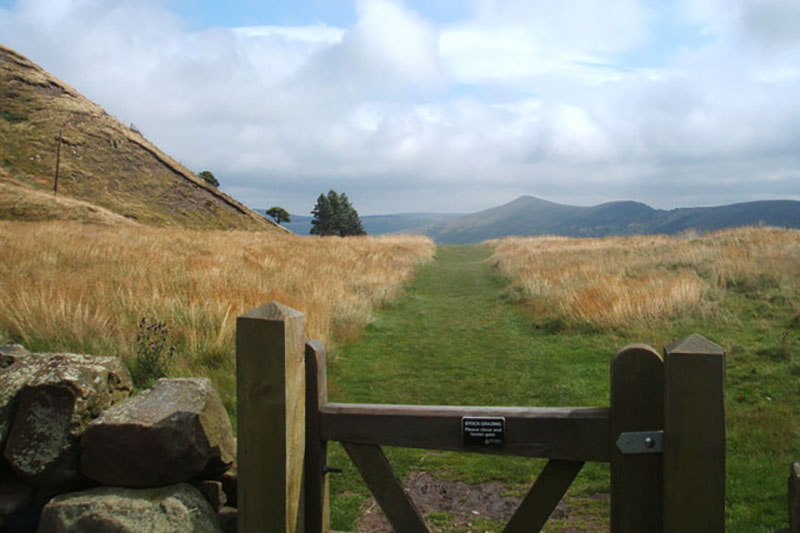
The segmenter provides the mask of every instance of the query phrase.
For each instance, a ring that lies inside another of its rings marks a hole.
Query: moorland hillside
[[[0,45],[0,194],[0,219],[22,220],[69,219],[87,222],[117,223],[125,220],[149,225],[204,229],[239,229],[285,231],[204,181],[149,141],[133,127],[123,124],[69,85],[56,78],[17,52]],[[53,194],[57,158],[59,159],[57,196]]]

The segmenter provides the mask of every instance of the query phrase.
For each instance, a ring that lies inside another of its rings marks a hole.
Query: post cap
[[[684,338],[676,340],[664,347],[665,353],[676,354],[694,354],[717,355],[725,355],[725,350],[720,346],[716,344],[699,334],[695,333]]]
[[[303,317],[302,312],[275,301],[271,301],[271,302],[250,310],[241,316],[248,318],[253,318],[278,321],[285,320],[290,318]]]

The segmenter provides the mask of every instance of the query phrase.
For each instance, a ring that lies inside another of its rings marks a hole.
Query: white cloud
[[[758,45],[773,51],[779,48],[800,46],[800,4],[795,0],[746,0],[743,4],[737,20],[739,30],[745,37]]]
[[[361,0],[358,7],[359,20],[352,32],[347,36],[353,39],[346,44],[352,47],[351,53],[358,56],[365,66],[381,73],[392,73],[398,81],[407,81],[417,84],[426,84],[437,77],[439,68],[436,52],[437,42],[436,30],[431,24],[413,12],[394,2],[385,0]]]
[[[550,131],[547,137],[550,152],[560,158],[584,158],[591,159],[604,158],[612,155],[612,146],[601,126],[583,109],[579,107],[565,105],[558,107],[552,111],[548,118]]]
[[[455,80],[465,83],[505,83],[540,75],[563,77],[591,83],[620,79],[620,71],[610,67],[603,55],[632,47],[645,42],[653,14],[636,0],[551,2],[540,0],[479,0],[475,18],[443,29],[440,41],[442,54]]]
[[[779,53],[788,48],[797,48],[800,44],[800,4],[795,0],[679,0],[676,3],[678,15],[684,17],[692,23],[698,25],[703,31],[731,44],[736,43],[774,53]]]
[[[535,35],[520,27],[515,28],[455,27],[442,32],[439,45],[443,59],[453,80],[460,83],[476,84],[489,83],[496,84],[515,83],[537,76],[556,76],[592,82],[618,78],[620,73],[597,64],[603,61],[598,57],[567,52],[560,49],[547,47],[538,41]]]
[[[263,26],[193,30],[157,0],[21,0],[13,10],[0,12],[1,39],[77,88],[126,122],[133,122],[156,143],[194,169],[212,168],[227,190],[253,206],[284,205],[295,212],[307,212],[319,192],[333,187],[347,192],[362,212],[480,209],[526,193],[585,204],[631,197],[661,206],[726,203],[766,195],[800,198],[800,57],[793,0],[677,1],[673,11],[643,0],[554,2],[477,0],[471,17],[445,26],[426,19],[396,0],[363,0],[358,3],[356,24],[345,29],[320,24],[293,27]],[[696,41],[655,43],[670,50],[662,68],[644,71],[624,65],[624,55],[653,45],[653,29],[668,19],[686,32],[703,32]]]
[[[342,28],[329,27],[323,24],[319,24],[312,26],[293,27],[281,26],[254,26],[233,28],[232,31],[238,36],[249,38],[275,38],[283,40],[287,42],[304,43],[309,43],[323,46],[329,46],[340,42],[345,32]]]
[[[508,28],[521,29],[546,48],[559,49],[580,53],[594,53],[615,51],[636,45],[646,38],[651,12],[642,1],[634,0],[608,0],[601,2],[590,0],[573,0],[566,2],[554,2],[547,0],[477,0],[478,9],[475,18],[466,24],[495,29],[500,32]]]
[[[296,87],[307,91],[306,97],[312,99],[318,94],[323,93],[334,99],[353,101],[390,94],[396,97],[407,91],[429,90],[438,86],[440,69],[437,48],[437,34],[434,27],[415,13],[394,2],[386,0],[365,0],[358,3],[358,22],[343,34],[341,41],[321,51],[310,58],[295,81]],[[330,98],[325,98],[326,105],[330,104]]]

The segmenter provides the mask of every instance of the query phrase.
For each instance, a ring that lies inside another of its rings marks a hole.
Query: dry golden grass
[[[163,321],[171,329],[170,341],[177,343],[176,372],[183,374],[231,374],[235,317],[247,310],[274,299],[305,312],[307,335],[328,344],[337,335],[349,335],[359,331],[370,320],[372,311],[392,298],[420,265],[433,257],[434,245],[428,238],[405,236],[349,238],[313,238],[282,234],[235,231],[198,231],[136,227],[102,227],[63,222],[22,223],[0,221],[0,340],[20,342],[34,349],[63,350],[120,355],[129,361],[136,351],[135,335],[140,318]],[[234,378],[217,376],[221,380]]]
[[[133,226],[138,224],[132,220],[100,206],[79,200],[63,196],[54,196],[52,191],[41,191],[11,183],[4,170],[0,169],[0,219],[33,221],[56,220],[69,220],[84,223],[103,225],[120,225]]]
[[[704,234],[686,233],[675,236],[642,236],[581,239],[558,237],[507,238],[487,241],[494,249],[493,260],[502,273],[510,278],[514,287],[538,314],[604,327],[641,324],[663,319],[718,311],[726,290],[757,290],[793,283],[800,271],[800,231],[749,227]]]

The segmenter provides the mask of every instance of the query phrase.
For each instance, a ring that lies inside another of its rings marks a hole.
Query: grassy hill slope
[[[0,205],[0,219],[80,218],[75,212],[76,204],[57,204],[42,197],[40,193],[53,190],[57,141],[62,130],[59,172],[58,196],[83,201],[130,220],[147,224],[190,228],[241,229],[283,231],[274,224],[200,179],[151,143],[135,130],[122,124],[70,86],[54,77],[18,53],[0,45],[0,183],[4,184],[4,197]],[[14,201],[5,196],[13,185]]]
[[[660,233],[673,233],[692,228],[704,231],[709,231],[737,226],[766,224],[767,226],[800,228],[800,202],[788,200],[775,200],[773,201],[757,201],[714,207],[691,208],[677,209],[666,212],[659,220],[653,232]]]
[[[100,225],[114,225],[137,226],[141,224],[114,212],[90,203],[62,196],[55,196],[50,192],[40,191],[8,182],[4,182],[2,178],[8,175],[0,171],[0,219],[9,220],[37,221],[54,220],[67,220]]]

